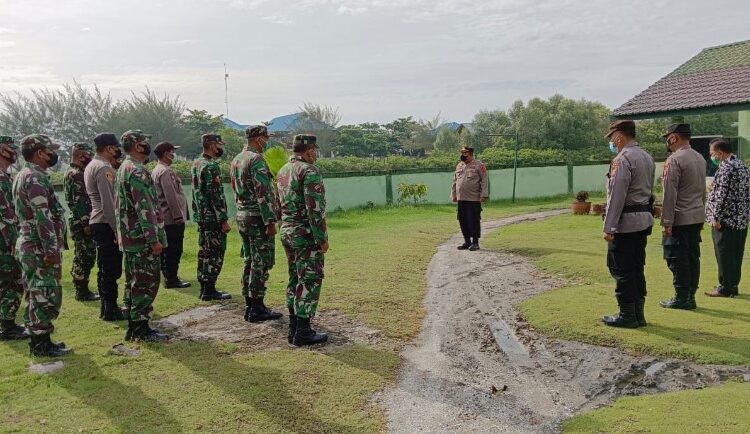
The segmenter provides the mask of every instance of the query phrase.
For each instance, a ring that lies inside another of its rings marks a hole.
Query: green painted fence
[[[426,199],[427,203],[451,203],[450,194],[453,172],[443,171],[415,172],[371,173],[329,175],[325,180],[327,206],[329,210],[348,209],[371,204],[382,205],[399,202],[398,187],[400,183],[424,183],[428,187]],[[580,190],[587,190],[591,192],[601,192],[605,190],[606,175],[608,168],[607,164],[571,166],[564,165],[537,167],[521,167],[517,169],[516,180],[516,198],[536,198],[575,193]],[[512,199],[513,187],[513,168],[488,169],[490,184],[490,200]],[[231,189],[228,183],[223,186],[227,199],[229,215],[233,217],[236,212]],[[185,194],[190,205],[192,194],[192,189],[189,182],[183,182]],[[664,163],[657,163],[656,178],[660,177]],[[60,199],[64,203],[62,193],[58,193]]]

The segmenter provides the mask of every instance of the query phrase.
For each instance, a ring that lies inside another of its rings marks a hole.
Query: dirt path
[[[428,287],[425,303],[427,313],[422,332],[413,345],[405,347],[397,384],[384,392],[381,401],[387,409],[389,431],[399,433],[428,432],[559,432],[562,421],[576,413],[605,404],[622,395],[633,395],[715,385],[732,376],[747,374],[747,369],[727,367],[694,365],[683,361],[632,357],[615,349],[549,339],[537,335],[519,317],[512,306],[534,295],[554,288],[562,284],[538,272],[526,259],[509,253],[481,250],[477,252],[458,251],[454,248],[463,240],[457,235],[438,249],[430,264],[427,275]],[[551,211],[509,218],[484,225],[486,232],[507,225],[559,215],[562,211]]]

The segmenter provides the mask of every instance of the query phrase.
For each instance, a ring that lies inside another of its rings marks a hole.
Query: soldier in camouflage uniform
[[[216,281],[222,269],[226,247],[227,233],[231,230],[228,222],[227,207],[222,185],[219,166],[216,159],[222,156],[224,144],[220,135],[208,133],[202,135],[203,154],[194,163],[191,169],[193,194],[192,209],[199,231],[199,244],[197,277],[201,286],[200,295],[200,300],[219,300],[230,299],[232,295],[216,290]]]
[[[87,193],[84,178],[84,170],[93,157],[94,149],[90,144],[82,143],[74,143],[72,149],[72,157],[69,169],[65,172],[63,184],[66,202],[71,213],[69,220],[69,226],[74,244],[74,256],[71,268],[71,274],[76,292],[75,298],[79,301],[96,301],[100,299],[99,294],[93,294],[88,287],[90,273],[96,260],[96,249],[89,224],[89,217],[92,209],[90,199]]]
[[[8,136],[0,136],[0,340],[24,339],[28,337],[24,328],[17,325],[15,321],[21,298],[23,294],[23,285],[20,267],[15,257],[15,245],[18,235],[18,221],[16,217],[12,194],[12,181],[7,171],[10,166],[16,162],[18,146],[14,142],[13,138]]]
[[[20,231],[16,245],[16,257],[21,267],[25,288],[26,309],[24,317],[31,341],[29,344],[31,355],[56,357],[67,354],[70,350],[65,348],[63,343],[55,344],[51,342],[50,335],[54,329],[52,322],[58,317],[62,300],[62,292],[60,283],[64,226],[64,211],[55,194],[46,170],[56,164],[60,156],[54,152],[60,147],[46,135],[33,134],[23,138],[21,142],[22,154],[26,162],[14,180],[13,187],[16,214],[18,218]]]
[[[325,208],[325,192],[321,172],[313,165],[317,158],[316,135],[296,135],[294,139],[294,155],[290,160],[278,173],[278,190],[281,212],[281,237],[289,265],[289,282],[287,288],[287,305],[290,315],[288,340],[298,346],[315,344],[325,342],[328,337],[326,333],[319,333],[310,328],[310,320],[316,313],[323,277],[324,255],[329,249],[328,241]]]
[[[246,129],[247,144],[243,151],[234,158],[230,167],[231,186],[234,193],[237,210],[236,220],[243,244],[244,266],[242,281],[242,290],[246,303],[245,320],[251,322],[279,319],[283,315],[266,308],[264,300],[269,271],[274,266],[275,254],[275,240],[277,216],[275,191],[271,172],[262,154],[269,137],[266,126],[251,126]]]
[[[129,314],[126,340],[157,342],[168,340],[169,336],[150,328],[149,323],[151,316],[153,303],[159,289],[161,253],[166,242],[166,234],[163,227],[163,222],[157,208],[157,197],[151,176],[144,164],[151,152],[148,137],[140,130],[128,130],[120,138],[127,156],[117,172],[115,183],[115,199],[117,215],[117,237],[120,248],[124,253],[126,283],[125,288],[125,299]]]

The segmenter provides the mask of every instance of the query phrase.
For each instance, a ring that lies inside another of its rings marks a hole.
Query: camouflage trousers
[[[226,249],[227,235],[222,232],[220,228],[214,229],[207,229],[199,228],[199,247],[198,256],[197,279],[201,285],[214,285],[222,269]]]
[[[49,268],[43,263],[43,257],[32,244],[29,248],[30,243],[19,243],[16,252],[16,256],[21,268],[25,290],[26,308],[24,312],[24,320],[29,333],[35,335],[51,334],[54,330],[53,321],[58,317],[62,302],[62,289],[60,285],[61,275],[62,252],[60,252],[60,261]]]
[[[316,314],[324,273],[324,254],[318,250],[318,246],[302,247],[294,246],[294,242],[287,236],[282,236],[282,243],[284,247],[288,262],[289,281],[287,287],[287,307],[294,310],[297,317],[304,318],[312,318]]]
[[[237,226],[242,239],[242,247],[244,263],[242,278],[242,293],[244,297],[263,298],[266,292],[266,283],[269,277],[269,271],[275,263],[275,237],[266,234],[266,227],[259,216],[248,216],[241,212],[237,213]]]
[[[15,320],[17,312],[20,306],[21,299],[23,295],[23,285],[21,269],[15,257],[8,253],[0,254],[0,320]]]
[[[78,233],[74,232],[72,236],[74,243],[74,256],[71,268],[71,275],[74,283],[84,281],[88,281],[90,276],[91,271],[96,261],[96,246],[91,236],[87,236],[83,233]]]
[[[149,320],[153,309],[152,306],[158,292],[160,281],[160,267],[161,257],[158,255],[153,255],[149,248],[142,251],[134,252],[124,252],[125,287],[124,294],[125,305],[129,310],[129,319],[132,321],[140,321]]]

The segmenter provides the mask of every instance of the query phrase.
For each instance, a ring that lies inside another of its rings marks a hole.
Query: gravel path
[[[563,420],[579,412],[609,403],[618,396],[659,392],[716,385],[732,376],[748,375],[747,368],[695,365],[683,361],[633,357],[614,349],[545,338],[535,333],[518,315],[513,306],[534,295],[558,287],[561,283],[539,272],[524,258],[508,253],[484,250],[473,252],[455,250],[462,240],[458,234],[439,248],[428,269],[425,304],[427,312],[421,335],[401,352],[403,360],[396,385],[384,392],[380,400],[387,409],[389,431],[397,433],[432,432],[511,432],[516,433],[559,432]],[[559,215],[565,211],[545,211],[484,224],[485,234],[502,226]]]

